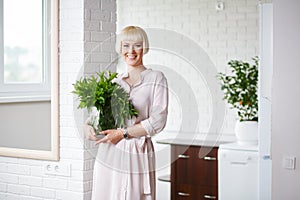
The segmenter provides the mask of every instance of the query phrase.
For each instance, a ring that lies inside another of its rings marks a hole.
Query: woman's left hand
[[[109,143],[116,144],[122,139],[123,139],[123,131],[119,129],[115,130],[117,129],[108,129],[110,130],[106,130],[99,133],[101,134],[105,134],[106,136],[100,140],[96,142],[96,145],[100,143],[107,143],[105,142]]]

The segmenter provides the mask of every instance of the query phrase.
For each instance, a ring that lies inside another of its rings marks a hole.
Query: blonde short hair
[[[117,35],[116,44],[115,49],[116,47],[116,52],[119,54],[121,54],[122,50],[122,41],[128,40],[129,41],[133,41],[142,42],[143,44],[143,54],[146,54],[149,50],[149,43],[147,35],[145,31],[141,28],[137,26],[127,26]]]

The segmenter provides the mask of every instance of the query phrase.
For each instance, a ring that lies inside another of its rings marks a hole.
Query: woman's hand
[[[108,142],[107,143],[117,144],[122,138],[123,140],[123,131],[119,129],[115,130],[117,129],[108,129],[110,130],[106,130],[99,133],[107,135],[103,138],[97,141],[96,144]]]
[[[85,124],[84,128],[84,132],[86,139],[90,140],[91,141],[97,141],[100,139],[96,137],[96,133],[93,127],[87,124]]]

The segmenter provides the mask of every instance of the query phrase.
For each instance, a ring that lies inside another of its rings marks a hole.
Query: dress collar
[[[144,78],[144,76],[150,72],[151,71],[153,70],[151,69],[146,68],[146,69],[141,72],[140,75],[141,78],[140,81],[135,84],[136,85],[131,86],[124,80],[125,78],[129,77],[129,74],[127,70],[125,73],[121,74],[121,79],[125,82],[126,82],[126,86],[127,84],[131,89],[131,87],[135,87],[139,85],[143,82]]]
[[[141,78],[143,78],[146,74],[152,70],[153,69],[147,68],[140,73]],[[121,77],[122,79],[130,77],[129,76],[129,74],[127,70],[126,73],[125,71],[122,75],[121,73]]]

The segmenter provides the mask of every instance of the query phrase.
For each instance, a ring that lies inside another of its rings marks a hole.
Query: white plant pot
[[[258,144],[258,122],[254,121],[237,121],[235,127],[235,132],[237,139],[237,143],[241,145],[252,145]]]

